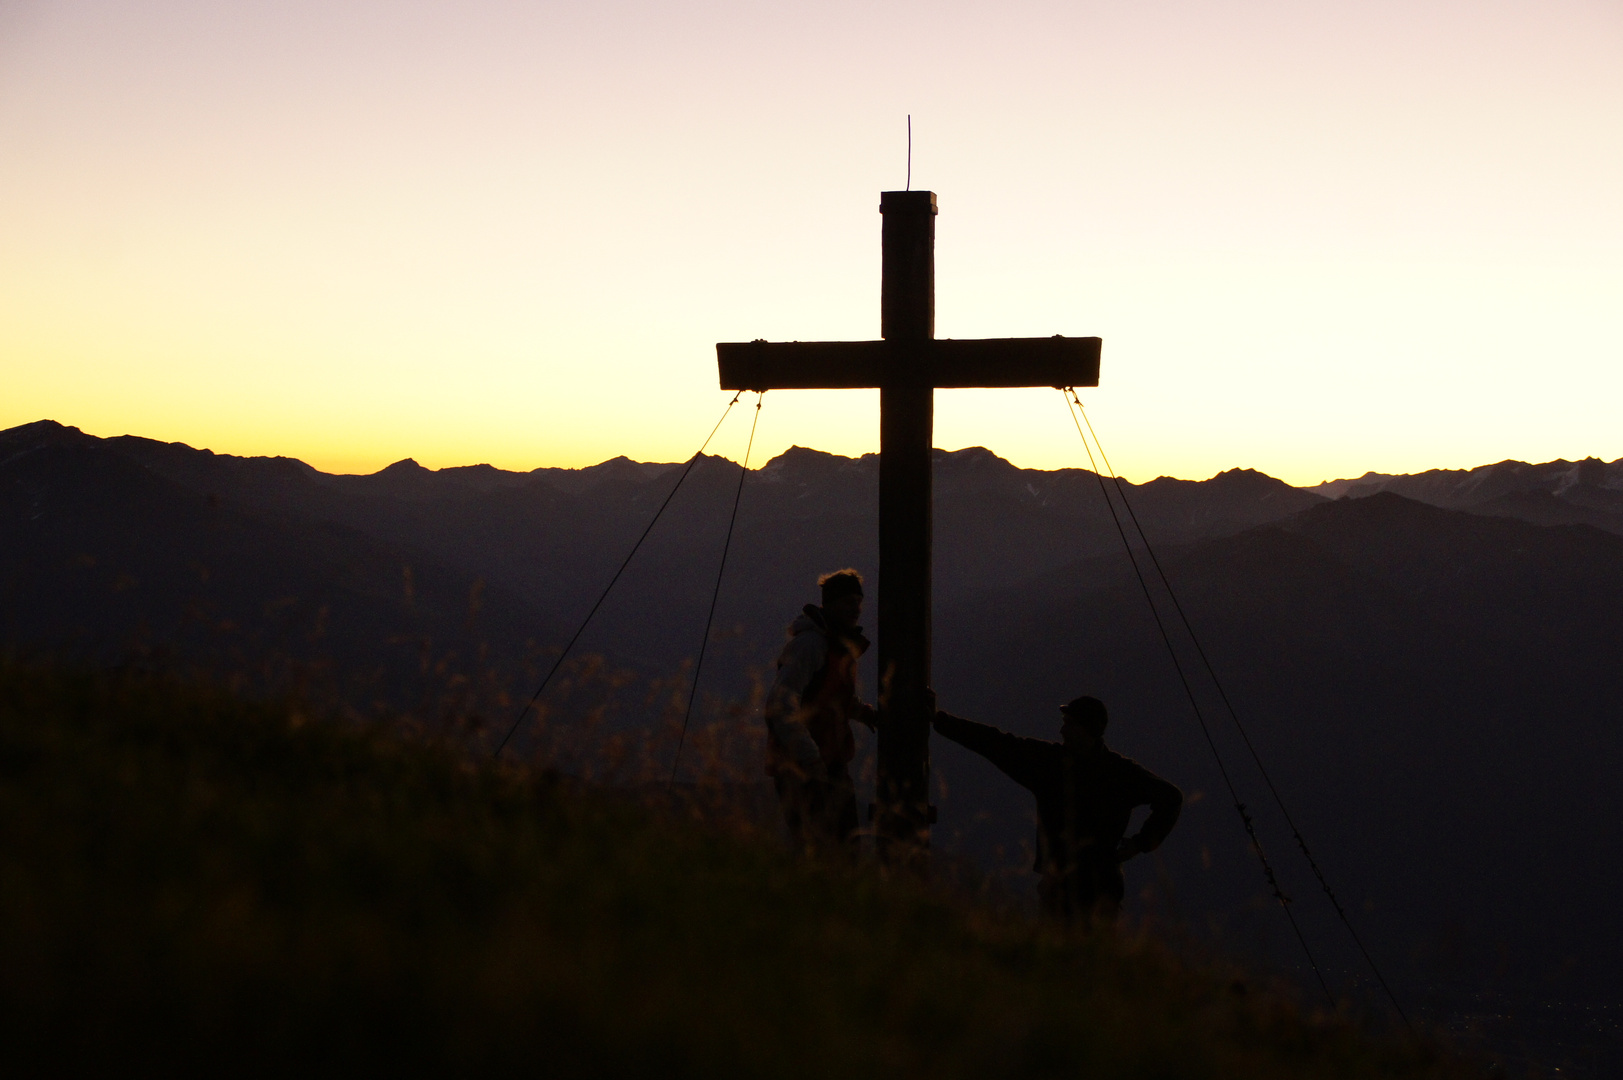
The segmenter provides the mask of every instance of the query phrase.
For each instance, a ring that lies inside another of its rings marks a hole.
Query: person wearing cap
[[[857,662],[870,645],[858,624],[863,602],[863,578],[856,570],[847,568],[820,576],[821,606],[807,604],[788,629],[788,639],[778,660],[776,678],[766,700],[764,715],[768,736],[766,772],[772,779],[796,850],[813,850],[832,846],[849,850],[858,822],[854,787],[848,767],[856,752],[851,721],[875,727],[877,712],[858,697]]]
[[[1157,849],[1175,825],[1181,810],[1182,794],[1176,786],[1106,747],[1102,737],[1109,717],[1104,703],[1086,695],[1061,706],[1061,743],[1006,734],[994,727],[938,712],[933,725],[936,732],[984,757],[1035,796],[1039,821],[1035,870],[1042,874],[1038,894],[1045,914],[1069,923],[1114,922],[1126,889],[1121,864],[1139,854]],[[1134,808],[1149,805],[1151,813],[1137,834],[1123,839]]]

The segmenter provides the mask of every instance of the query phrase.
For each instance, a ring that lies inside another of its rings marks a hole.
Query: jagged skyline
[[[1329,498],[1362,497],[1390,490],[1429,504],[1449,508],[1469,508],[1488,500],[1530,491],[1559,495],[1581,487],[1623,492],[1623,457],[1610,461],[1592,455],[1583,458],[1530,462],[1509,458],[1462,468],[1432,467],[1408,473],[1384,473],[1369,469],[1354,475],[1289,486]],[[568,491],[577,491],[595,475],[626,469],[650,479],[682,461],[637,460],[622,454],[578,466],[541,465],[526,469],[504,468],[485,462],[425,466],[409,455],[364,473],[333,472],[291,455],[238,455],[219,451],[220,458],[282,459],[332,479],[345,480],[392,476],[406,482],[417,476],[454,480],[472,490],[491,491],[539,477]],[[877,450],[855,456],[793,443],[768,458],[756,457],[749,465],[753,472],[783,465],[786,458],[798,454],[837,458],[853,464],[877,457]],[[1039,472],[1090,471],[1085,466],[1063,465],[1050,469],[1017,465],[988,447],[976,445],[952,449],[936,447],[937,456],[982,455],[1010,468]],[[0,440],[17,439],[35,430],[48,440],[60,433],[88,434],[93,439],[102,439],[75,426],[47,419],[0,430]],[[1178,477],[1167,474],[1132,482],[1136,484],[1158,481],[1197,483],[1231,474],[1254,474],[1281,481],[1263,470],[1237,464],[1206,477]],[[169,440],[173,448],[215,456],[217,451]],[[136,434],[125,434],[112,439],[157,444],[165,442]],[[736,463],[739,458],[713,452],[707,456]],[[1536,515],[1527,519],[1546,524],[1556,523]],[[1623,494],[1614,508],[1623,513]]]

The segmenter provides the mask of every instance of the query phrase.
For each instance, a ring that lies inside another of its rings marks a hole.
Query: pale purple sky
[[[102,435],[136,433],[234,452],[296,455],[328,469],[370,470],[409,454],[426,464],[585,464],[617,454],[668,461],[691,454],[726,400],[715,387],[714,341],[877,337],[880,190],[903,186],[906,114],[915,117],[914,185],[938,191],[938,332],[941,336],[1102,335],[1103,384],[1086,397],[1118,468],[1135,479],[1251,465],[1292,481],[1500,460],[1623,455],[1623,4],[1595,0],[930,4],[239,2],[0,2],[0,428],[48,416]],[[986,445],[1025,466],[1076,465],[1081,451],[1057,394],[1035,390],[940,393],[937,445]],[[850,454],[877,447],[876,393],[774,392],[763,410],[756,460],[796,443]],[[737,458],[742,424],[715,447]]]

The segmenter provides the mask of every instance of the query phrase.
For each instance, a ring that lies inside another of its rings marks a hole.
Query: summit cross
[[[935,339],[934,239],[937,204],[934,192],[881,192],[882,240],[881,341],[717,343],[720,388],[727,390],[878,388],[881,392],[877,645],[881,687],[874,825],[882,860],[907,861],[927,850],[934,813],[928,798],[931,662],[933,393],[936,388],[1078,387],[1098,385],[1100,338]]]

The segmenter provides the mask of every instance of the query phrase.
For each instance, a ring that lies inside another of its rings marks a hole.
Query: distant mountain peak
[[[1560,459],[1536,464],[1510,459],[1470,469],[1437,469],[1419,473],[1395,475],[1370,472],[1357,479],[1335,480],[1307,489],[1333,498],[1367,499],[1382,493],[1395,493],[1428,505],[1492,516],[1512,517],[1538,524],[1589,524],[1616,533],[1623,533],[1623,458],[1609,463],[1590,456],[1577,462]]]
[[[1013,472],[1021,471],[1010,462],[987,448],[980,446],[972,446],[953,451],[942,450],[938,448],[933,451],[933,458],[935,466],[962,472],[993,470]]]
[[[43,419],[9,429],[5,434],[9,436],[27,437],[33,435],[62,432],[83,433],[76,427],[71,427],[49,419]]]
[[[43,419],[0,432],[0,459],[8,459],[50,446],[81,446],[100,442],[95,437],[87,435],[77,428],[60,424],[53,420]]]
[[[778,470],[813,463],[821,464],[826,463],[849,462],[853,459],[828,452],[801,446],[797,444],[788,448],[762,466],[762,471],[777,469]]]
[[[771,459],[758,470],[758,478],[769,483],[822,483],[853,472],[862,473],[877,469],[878,455],[870,454],[855,458],[796,445]]]
[[[582,477],[611,476],[623,476],[627,475],[640,477],[655,475],[667,469],[675,467],[675,463],[639,462],[623,454],[594,465],[584,467],[577,471]],[[700,460],[723,460],[713,455],[701,455]]]
[[[399,477],[429,473],[430,471],[419,464],[413,458],[407,457],[391,464],[371,475],[379,477]]]
[[[94,438],[86,435],[78,428],[64,425],[50,419],[42,419],[0,432],[0,445],[14,446],[41,445],[66,440],[75,441]]]

